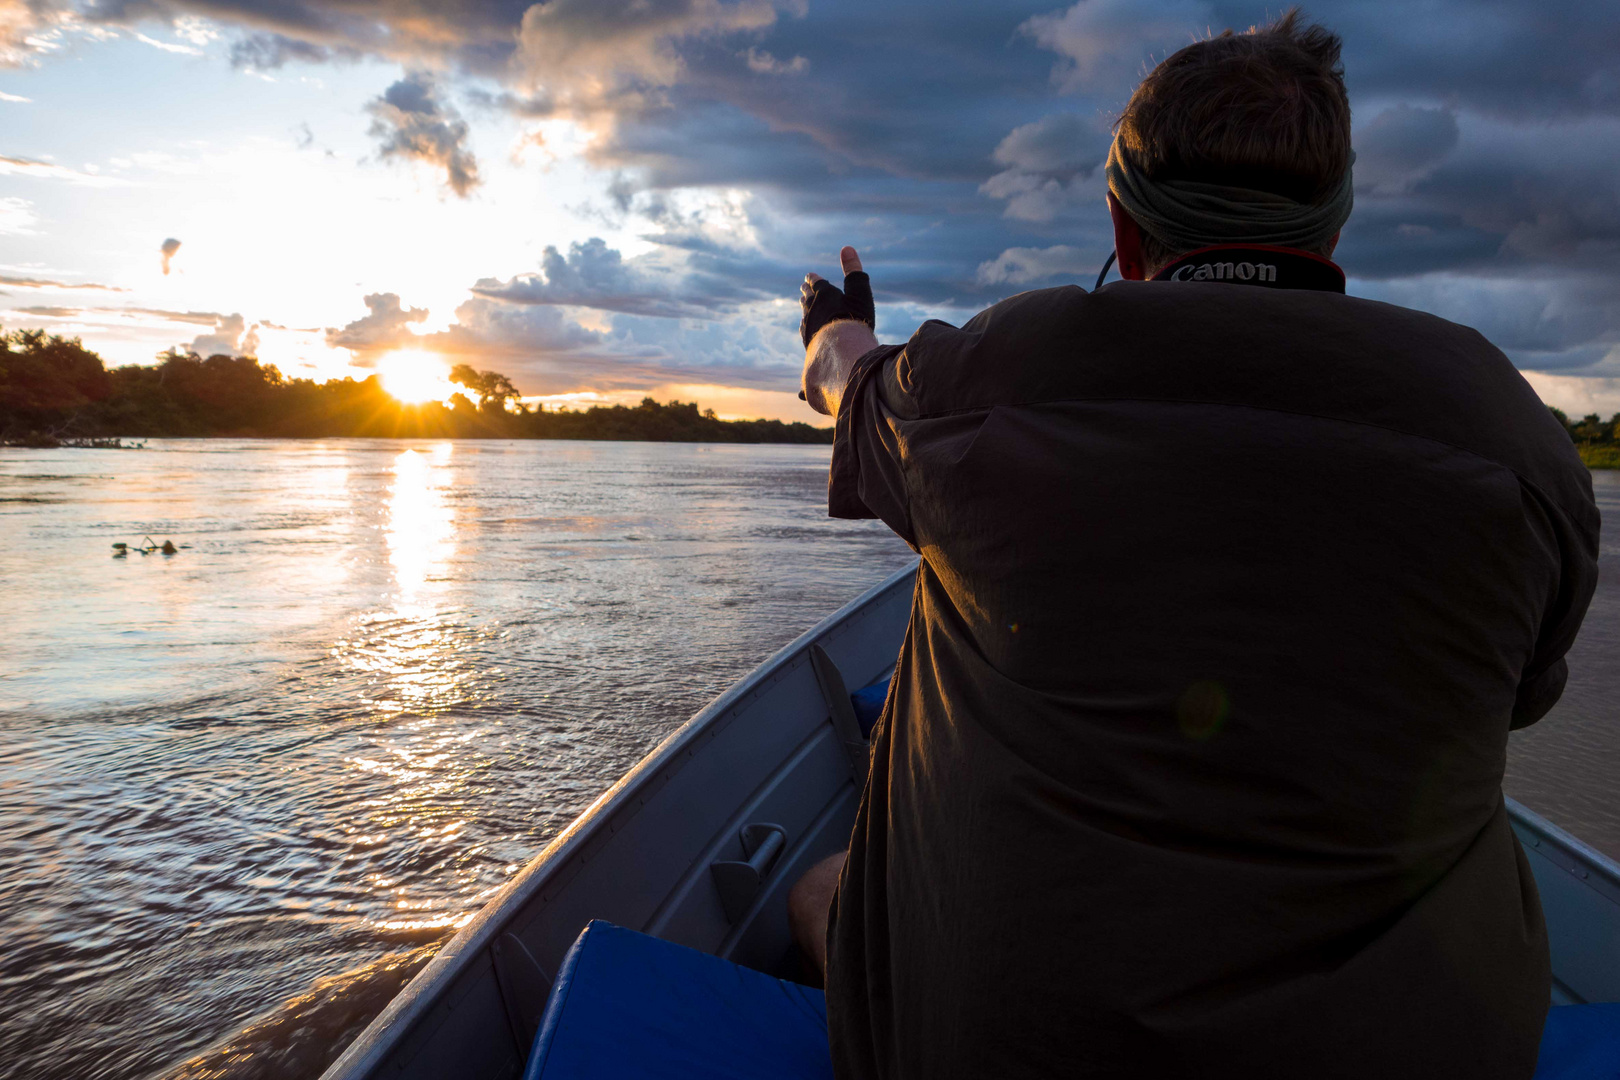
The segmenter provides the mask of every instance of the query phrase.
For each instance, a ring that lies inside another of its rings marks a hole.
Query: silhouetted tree
[[[507,412],[507,402],[518,400],[521,395],[517,389],[505,375],[492,371],[477,371],[467,364],[458,364],[453,367],[449,377],[451,382],[467,387],[479,396],[481,408],[500,413]]]
[[[86,408],[109,397],[113,384],[99,356],[83,347],[78,338],[68,339],[38,330],[21,330],[0,335],[0,432],[9,435],[37,432],[59,435],[76,426]]]

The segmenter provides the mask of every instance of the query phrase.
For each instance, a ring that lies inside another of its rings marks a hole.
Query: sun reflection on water
[[[382,512],[392,595],[389,605],[358,618],[352,639],[338,642],[335,651],[347,666],[367,678],[361,702],[380,722],[365,736],[366,744],[348,763],[355,772],[369,777],[373,796],[357,804],[346,830],[355,845],[378,844],[409,854],[402,865],[395,861],[364,876],[371,893],[388,906],[368,916],[372,927],[389,938],[432,939],[464,926],[496,884],[484,880],[482,845],[468,844],[464,834],[471,816],[471,782],[485,763],[487,729],[463,711],[479,695],[475,685],[481,634],[448,602],[458,541],[451,443],[424,450],[406,449],[394,457]]]
[[[419,599],[429,584],[442,585],[442,571],[455,552],[455,513],[445,497],[452,446],[447,442],[435,447],[429,456],[411,448],[400,453],[394,460],[394,481],[389,495],[387,545],[402,603],[409,604]]]
[[[408,448],[394,458],[386,506],[385,540],[395,587],[393,607],[360,617],[355,638],[337,642],[337,650],[346,664],[370,677],[371,688],[363,698],[374,711],[388,717],[405,713],[432,714],[460,702],[470,671],[461,647],[467,632],[438,603],[449,584],[448,568],[456,552],[456,515],[450,499],[452,445],[444,442],[426,453]]]

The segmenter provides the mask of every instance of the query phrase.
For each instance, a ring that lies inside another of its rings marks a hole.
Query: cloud
[[[26,97],[3,92],[0,92],[0,101],[11,103],[32,103],[33,99]]]
[[[130,290],[118,287],[95,283],[66,283],[54,280],[34,277],[17,277],[0,275],[0,285],[7,285],[20,288],[37,289],[90,290],[114,292],[126,292]]]
[[[80,316],[85,309],[66,307],[42,305],[15,308],[11,310],[18,313],[53,318],[74,318]]]
[[[557,356],[602,346],[607,337],[603,330],[587,329],[561,309],[541,306],[517,306],[476,296],[456,309],[456,322],[444,333],[423,339],[441,351],[513,358],[553,359]],[[621,351],[616,358],[627,358]]]
[[[1188,44],[1215,18],[1213,5],[1197,0],[1173,0],[1145,5],[1134,0],[1082,0],[1066,10],[1035,16],[1019,26],[1019,30],[1064,59],[1052,70],[1052,80],[1061,92],[1108,89],[1134,82],[1167,54]]]
[[[1612,165],[1620,156],[1620,118],[1591,118],[1530,126],[1462,114],[1455,141],[1443,132],[1436,145],[1447,148],[1437,160],[1423,161],[1419,144],[1405,159],[1394,153],[1375,163],[1381,179],[1359,194],[1357,208],[1346,228],[1341,252],[1346,266],[1365,276],[1391,278],[1443,270],[1495,270],[1498,274],[1527,275],[1526,282],[1581,273],[1603,276],[1620,292],[1620,175]],[[1410,109],[1404,116],[1402,138],[1435,122]]]
[[[1563,411],[1571,417],[1580,417],[1595,413],[1605,418],[1620,412],[1620,377],[1592,376],[1579,377],[1532,371],[1525,371],[1524,376],[1544,402]]]
[[[669,267],[649,258],[630,264],[598,237],[571,245],[565,257],[554,245],[544,248],[540,274],[520,274],[508,280],[482,279],[471,290],[479,297],[510,304],[580,307],[665,318],[697,317],[710,318],[732,309],[746,296],[759,296],[758,290],[743,288],[730,274],[714,271],[714,265],[727,259],[712,248],[678,267]],[[691,264],[707,262],[711,268],[707,273]]]
[[[1026,285],[1058,278],[1081,278],[1089,276],[1092,280],[1085,282],[1088,288],[1094,279],[1107,254],[1066,245],[1059,245],[1046,248],[1008,248],[995,259],[980,264],[976,273],[977,281],[987,285]]]
[[[396,82],[366,107],[373,119],[369,134],[381,140],[379,150],[382,157],[424,161],[445,170],[447,184],[455,194],[464,198],[480,183],[476,158],[465,148],[470,128],[454,109],[442,100],[442,91],[431,74],[419,70]]]
[[[275,33],[253,33],[233,43],[230,50],[231,63],[238,68],[262,71],[277,69],[290,62],[320,63],[338,59],[358,59],[362,54],[359,50],[314,43]]]
[[[54,24],[67,17],[66,5],[35,2],[28,0],[0,0],[0,68],[22,66],[34,62],[40,53],[48,51],[50,43],[46,36]]]
[[[1385,281],[1355,280],[1350,290],[1354,294],[1416,308],[1477,329],[1522,367],[1569,373],[1607,363],[1620,370],[1620,294],[1607,279],[1569,273],[1534,281],[1458,273],[1436,273],[1413,279]]]
[[[166,238],[160,246],[161,264],[162,273],[166,276],[170,274],[172,260],[182,246],[182,242],[174,238]]]
[[[192,353],[206,358],[215,355],[254,356],[258,348],[257,323],[250,328],[240,313],[216,316],[213,332],[199,335],[183,348]]]
[[[765,30],[776,21],[776,9],[766,0],[550,0],[528,7],[521,19],[517,59],[529,85],[589,107],[641,88],[674,85],[685,68],[679,44],[725,37],[740,32]]]
[[[1070,113],[1057,113],[1014,129],[998,144],[991,157],[1003,170],[983,183],[979,190],[992,198],[1007,200],[1005,216],[1031,222],[1049,222],[1067,207],[1080,201],[1083,193],[1100,200],[1102,188],[1086,184],[1106,158],[1112,137],[1105,124]]]
[[[1399,193],[1430,172],[1458,146],[1460,131],[1455,112],[1445,107],[1423,108],[1402,103],[1386,109],[1355,133],[1353,141],[1357,154],[1354,170],[1357,189],[1364,192]]]
[[[161,50],[182,55],[195,56],[203,55],[202,50],[193,46],[176,43],[163,42],[152,38],[140,33],[135,33],[136,39],[143,43]]]
[[[328,347],[349,349],[362,355],[383,351],[416,341],[418,337],[407,328],[412,324],[424,322],[430,313],[426,308],[404,308],[396,293],[375,293],[362,298],[369,313],[340,329],[326,328],[325,340]]]
[[[152,327],[154,323],[201,326],[216,330],[231,317],[216,312],[182,311],[140,307],[74,307],[58,305],[36,305],[11,309],[20,313],[52,318],[80,320],[92,325],[106,327],[127,327],[133,324],[143,327]],[[268,328],[285,329],[266,322],[259,322],[255,328]],[[237,339],[242,335],[238,330]]]
[[[117,186],[124,183],[114,178],[101,176],[48,162],[18,157],[0,155],[0,176],[11,175],[31,178],[60,180],[79,185],[101,187]],[[7,0],[0,0],[2,5]]]
[[[423,336],[423,346],[480,365],[496,366],[511,377],[526,394],[554,394],[593,390],[630,390],[668,383],[723,383],[777,390],[795,390],[803,352],[796,339],[797,309],[762,302],[743,306],[723,321],[707,321],[609,312],[595,313],[548,305],[521,306],[477,296],[456,309],[457,321],[445,333]]]
[[[127,307],[125,308],[103,308],[94,310],[124,314],[144,315],[162,319],[168,322],[209,326],[217,326],[226,316],[216,312],[181,311],[147,308]],[[270,325],[261,322],[259,326]]]
[[[803,56],[796,56],[787,61],[779,60],[769,52],[752,47],[742,54],[749,70],[757,74],[770,75],[802,75],[809,71],[810,65],[808,59]]]
[[[37,222],[37,218],[33,211],[33,205],[30,201],[18,197],[0,196],[0,235],[30,235],[34,233],[33,227]]]

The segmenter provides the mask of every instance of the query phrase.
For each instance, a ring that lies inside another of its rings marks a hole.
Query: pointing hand
[[[806,347],[824,325],[844,319],[852,319],[862,322],[870,329],[875,329],[875,305],[869,279],[854,248],[847,245],[841,249],[840,259],[845,276],[842,290],[813,272],[807,274],[801,287],[801,337]]]

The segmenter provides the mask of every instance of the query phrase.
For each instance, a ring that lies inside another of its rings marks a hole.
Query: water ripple
[[[676,724],[800,630],[912,557],[879,526],[825,518],[826,448],[516,443],[174,442],[142,451],[9,451],[0,461],[0,492],[23,501],[0,505],[12,543],[0,551],[11,642],[0,676],[0,1056],[10,1077],[314,1077],[427,957],[556,832]],[[178,556],[112,560],[109,544],[147,535],[188,545]]]

